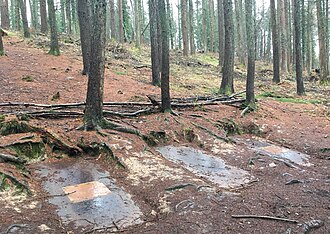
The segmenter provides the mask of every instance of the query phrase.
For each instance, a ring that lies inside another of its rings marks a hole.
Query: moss
[[[126,75],[126,71],[116,71],[115,73],[118,75]]]
[[[16,119],[13,119],[7,122],[2,122],[0,125],[0,134],[2,135],[6,135],[18,133],[24,133],[29,132],[32,130],[31,128],[26,122],[22,121],[21,122]]]
[[[0,114],[0,123],[1,123],[5,121],[5,115]]]
[[[149,134],[145,135],[142,136],[142,139],[150,146],[155,146],[159,144],[160,143],[166,143],[168,141],[168,137],[164,131],[151,131]]]
[[[217,128],[222,128],[226,133],[228,135],[242,134],[239,126],[233,119],[224,118],[220,120],[217,120],[217,122],[221,124],[215,126],[219,127]]]
[[[41,142],[37,143],[27,142],[29,143],[18,143],[10,146],[9,149],[14,151],[18,156],[25,159],[29,161],[39,161],[45,154],[45,145],[42,143]]]
[[[24,76],[23,75],[22,80],[28,82],[33,82],[34,80],[34,78],[32,76],[28,75]]]
[[[5,51],[4,50],[0,50],[0,56],[4,56],[5,55]]]

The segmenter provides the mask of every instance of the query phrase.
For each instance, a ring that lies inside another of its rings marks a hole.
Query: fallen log
[[[298,223],[298,221],[296,220],[294,220],[283,218],[269,216],[265,216],[251,215],[232,215],[232,218],[246,218],[263,219],[274,220],[287,222]]]

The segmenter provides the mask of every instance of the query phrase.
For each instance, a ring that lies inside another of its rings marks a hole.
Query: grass
[[[116,71],[115,74],[120,75],[126,75],[127,74],[126,71]]]
[[[208,53],[204,53],[200,54],[197,54],[195,55],[196,59],[200,60],[203,64],[210,64],[214,66],[218,66],[219,62],[218,58],[213,55],[214,54]]]
[[[34,80],[34,78],[32,76],[28,75],[24,76],[23,75],[22,80],[28,82],[33,82]]]
[[[303,104],[322,104],[322,101],[320,100],[312,99],[308,100],[300,98],[288,97],[284,97],[279,94],[277,94],[274,92],[270,91],[266,91],[256,96],[258,98],[265,98],[269,97],[274,99],[280,102],[288,103]]]

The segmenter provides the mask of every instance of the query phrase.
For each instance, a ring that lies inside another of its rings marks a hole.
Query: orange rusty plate
[[[267,152],[272,154],[274,155],[278,155],[288,152],[288,149],[282,147],[274,146],[276,145],[272,145],[268,146],[262,147],[260,149]]]
[[[93,182],[89,182],[70,186],[64,187],[63,186],[63,191],[67,194],[69,199],[72,203],[76,203],[84,201],[89,200],[102,196],[109,195],[111,192],[104,184],[98,181],[91,181]]]

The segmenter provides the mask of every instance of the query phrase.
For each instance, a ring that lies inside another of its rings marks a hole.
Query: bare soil
[[[0,163],[0,171],[10,173],[20,180],[27,182],[32,192],[33,196],[17,195],[11,190],[0,193],[0,233],[109,233],[113,232],[134,233],[322,233],[330,233],[330,136],[329,87],[321,87],[317,84],[307,83],[306,103],[285,102],[272,98],[258,98],[259,109],[241,118],[241,109],[235,106],[221,105],[175,109],[179,116],[159,113],[130,118],[114,117],[111,120],[148,134],[152,131],[165,133],[166,138],[159,141],[157,146],[168,145],[192,147],[221,158],[231,165],[249,171],[251,181],[239,187],[223,188],[175,163],[167,160],[156,151],[156,147],[149,146],[139,136],[107,130],[102,131],[107,135],[75,130],[82,124],[82,117],[62,118],[58,119],[44,118],[30,119],[28,124],[47,129],[76,146],[82,139],[85,144],[105,142],[111,145],[113,153],[126,168],[120,168],[115,162],[109,163],[105,157],[96,157],[86,154],[76,157],[57,157],[51,153],[41,162],[28,163],[23,174],[19,168],[7,163]],[[130,194],[143,213],[143,224],[122,228],[97,229],[93,223],[83,227],[75,226],[74,222],[63,224],[56,210],[58,208],[48,202],[49,196],[42,186],[42,179],[37,174],[37,169],[40,164],[59,162],[63,164],[87,160],[99,165],[103,170],[108,171],[119,187]],[[58,57],[48,55],[46,49],[38,48],[33,41],[22,41],[17,37],[8,37],[4,39],[7,56],[0,57],[0,103],[11,102],[42,103],[46,104],[84,102],[86,93],[87,78],[81,74],[82,61],[78,50],[74,46],[66,45],[67,51]],[[126,102],[131,101],[147,102],[146,94],[160,96],[160,89],[151,85],[148,81],[151,73],[150,68],[136,69],[130,59],[108,59],[105,78],[104,101]],[[257,154],[246,144],[252,139],[262,139],[309,155],[312,166],[301,166],[297,169],[277,160]],[[259,68],[256,88],[258,94],[265,92],[275,92],[286,97],[299,98],[294,95],[295,84],[289,78],[279,85],[271,84],[271,78],[265,76]],[[224,131],[214,126],[215,121],[232,119],[242,131],[230,136],[236,143],[227,143],[214,137],[208,132],[195,126],[199,125],[222,137],[228,137]],[[188,86],[189,77],[179,78],[172,74],[172,80],[182,85],[181,89],[175,89],[171,97],[187,97],[189,93],[205,95],[204,90],[199,93]],[[252,215],[278,217],[297,221],[297,223],[259,218],[234,218],[233,215]],[[29,108],[1,107],[0,113],[7,115],[6,119]],[[1,137],[0,144],[3,145],[23,136]],[[312,220],[321,220],[323,224],[313,228],[305,224]],[[244,78],[237,76],[237,87],[244,88]],[[114,111],[128,112],[133,110],[127,107],[115,107]],[[186,184],[195,185],[169,191],[170,187]],[[201,68],[216,74],[216,68],[211,66]],[[313,99],[321,100],[322,103],[312,104],[308,102]],[[190,68],[183,65],[180,69],[189,72]],[[300,183],[285,184],[294,179]],[[206,75],[204,80],[213,79],[211,75]],[[216,89],[219,83],[214,83],[212,88]]]

